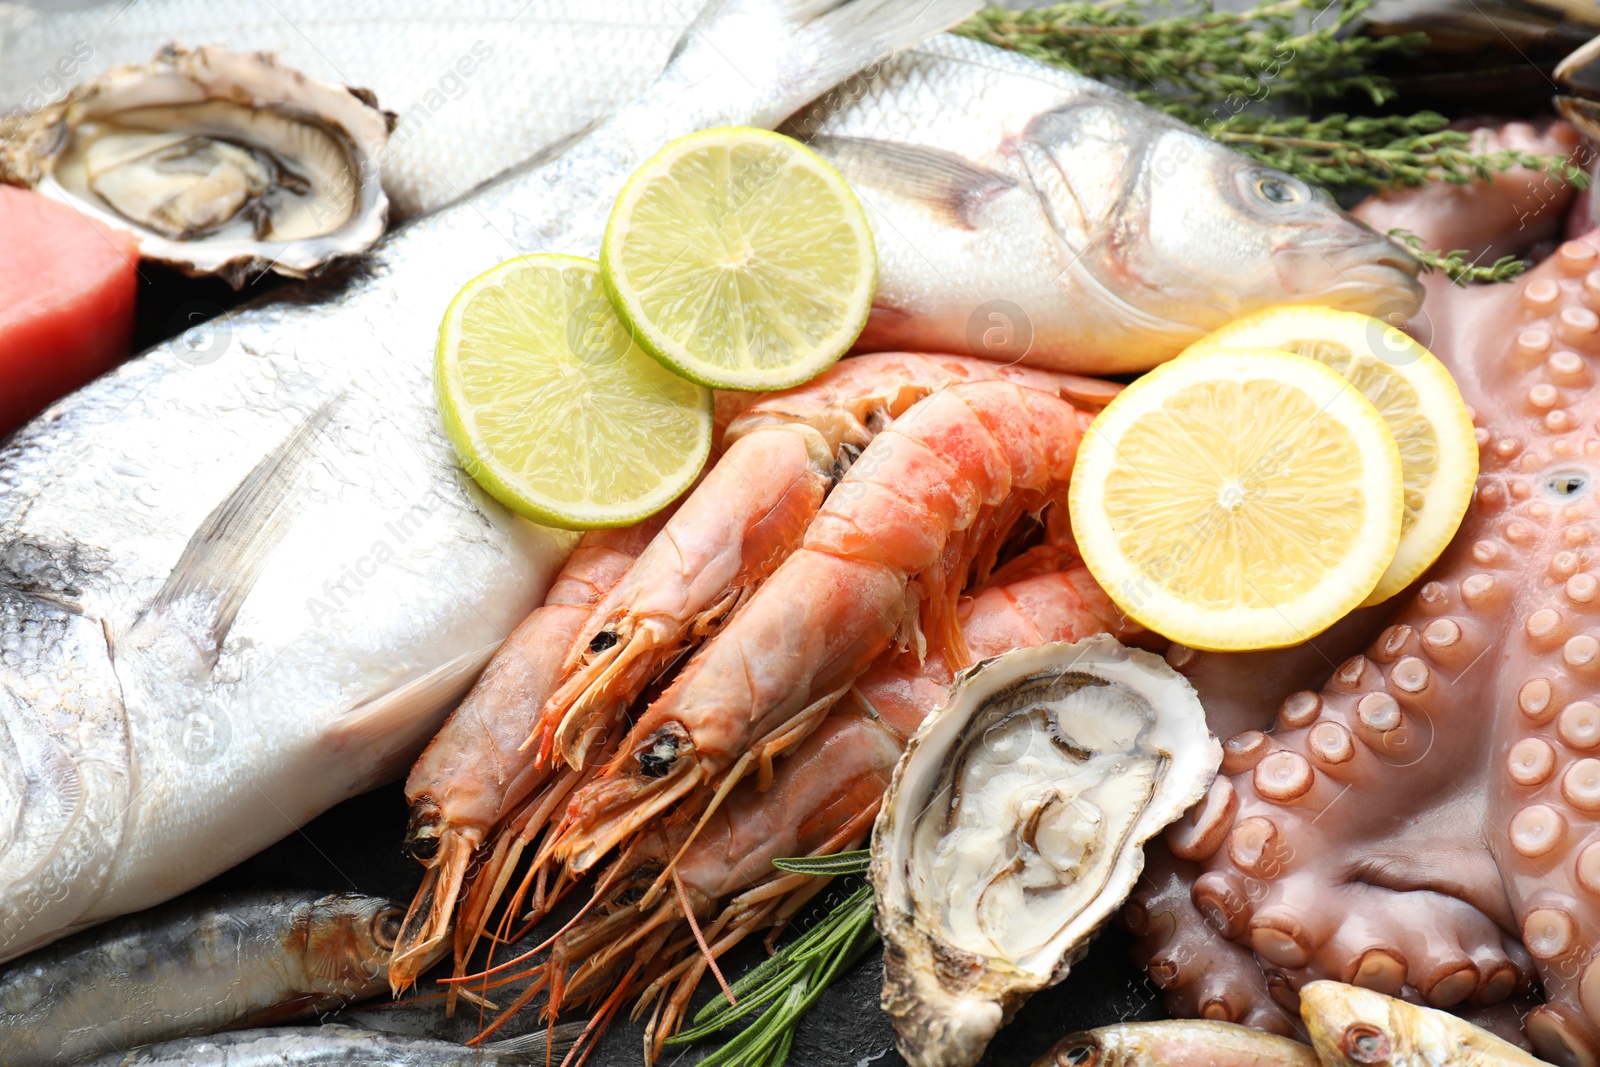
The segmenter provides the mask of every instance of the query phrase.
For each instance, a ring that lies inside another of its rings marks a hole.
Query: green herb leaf
[[[771,864],[780,870],[792,873],[826,876],[833,876],[865,873],[870,862],[871,850],[863,849],[817,857],[797,857],[774,859]]]
[[[1407,246],[1421,263],[1424,272],[1442,271],[1453,283],[1462,286],[1476,282],[1507,282],[1522,274],[1527,268],[1527,262],[1515,256],[1503,256],[1485,267],[1466,257],[1470,254],[1466,249],[1443,252],[1424,249],[1422,237],[1402,229],[1391,229],[1387,236]]]

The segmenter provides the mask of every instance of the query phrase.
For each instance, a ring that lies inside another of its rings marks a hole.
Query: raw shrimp
[[[555,839],[540,854],[559,856],[576,872],[590,868],[611,849],[675,803],[713,812],[728,789],[753,768],[770,784],[772,758],[804,739],[830,707],[898,635],[923,654],[926,634],[956,663],[968,658],[954,608],[974,569],[982,580],[1015,520],[1064,496],[1087,416],[1059,396],[1000,380],[952,385],[916,403],[868,445],[813,520],[800,547],[758,588],[728,625],[703,647],[639,720],[600,779],[576,790]]]
[[[542,760],[554,757],[577,768],[589,761],[594,740],[675,654],[710,635],[798,545],[832,484],[885,425],[930,393],[955,383],[999,379],[1059,394],[1088,409],[1102,408],[1121,387],[1092,379],[998,365],[971,358],[888,353],[847,359],[801,387],[765,396],[731,418],[722,440],[724,455],[627,575],[596,608],[575,639],[562,666],[566,679],[542,712],[534,739]]]
[[[920,665],[914,655],[887,652],[865,672],[822,724],[779,764],[771,789],[760,791],[748,780],[736,788],[677,862],[677,882],[683,890],[643,913],[628,902],[644,894],[677,852],[688,828],[685,822],[657,824],[627,848],[603,876],[596,891],[601,903],[556,939],[550,962],[532,970],[539,977],[503,1018],[549,987],[552,1018],[566,1001],[604,997],[611,1010],[636,989],[645,989],[637,1012],[657,1003],[645,1039],[650,1060],[677,1028],[689,998],[711,963],[759,928],[781,925],[826,885],[826,879],[777,871],[770,861],[783,856],[819,855],[856,847],[868,834],[896,760],[923,717],[943,700],[954,671],[937,648]],[[1016,570],[1036,572],[1003,585],[990,586],[962,604],[960,623],[968,648],[978,658],[1056,640],[1074,640],[1106,630],[1129,642],[1151,637],[1120,614],[1080,562],[1059,573],[1037,573],[1047,559],[1061,559],[1053,546],[1041,546],[1017,561]],[[697,940],[683,922],[685,902],[697,921],[707,920],[708,954],[696,954]],[[628,987],[611,987],[632,958],[651,961]]]
[[[670,510],[629,529],[592,531],[581,539],[540,607],[515,629],[490,662],[478,682],[415,763],[406,783],[411,814],[404,848],[428,868],[407,915],[389,970],[391,986],[397,993],[406,988],[437,958],[469,862],[493,826],[552,775],[534,765],[533,754],[521,748],[539,708],[559,681],[560,658],[592,606],[610,589],[667,521]]]

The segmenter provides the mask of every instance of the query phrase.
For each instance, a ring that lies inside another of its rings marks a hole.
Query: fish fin
[[[315,452],[315,439],[329,421],[342,396],[327,402],[304,418],[277,446],[267,453],[207,517],[192,536],[160,589],[134,626],[138,627],[165,616],[179,603],[199,599],[209,613],[200,647],[207,671],[212,666],[243,603],[260,574],[270,554],[286,532],[293,513],[291,500]]]
[[[944,223],[970,230],[974,228],[977,212],[992,199],[1017,185],[1013,178],[974,163],[958,154],[937,148],[853,137],[817,136],[809,143],[852,183],[874,187],[922,205]]]
[[[389,691],[356,704],[343,713],[323,737],[330,748],[382,753],[370,784],[377,785],[406,771],[415,755],[416,748],[434,732],[444,712],[455,705],[471,687],[501,643],[495,642],[461,655]]]
[[[587,1025],[581,1021],[556,1025],[547,1029],[541,1028],[520,1036],[486,1043],[481,1048],[491,1054],[492,1062],[500,1064],[524,1064],[545,1063],[548,1045],[552,1062],[558,1062],[585,1031]]]

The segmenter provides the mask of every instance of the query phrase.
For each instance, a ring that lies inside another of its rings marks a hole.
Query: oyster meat
[[[1193,688],[1159,657],[1102,636],[1016,651],[977,664],[959,676],[944,707],[926,719],[899,762],[874,829],[871,877],[876,890],[877,926],[885,941],[883,1006],[893,1022],[900,1053],[915,1067],[954,1067],[976,1063],[989,1040],[1027,996],[1062,979],[1104,921],[1122,905],[1143,868],[1143,844],[1205,795],[1222,755]]]
[[[362,253],[383,234],[389,209],[378,174],[394,117],[378,109],[370,94],[325,83],[279,65],[272,55],[170,45],[150,63],[115,67],[24,121],[0,149],[0,180],[33,187],[105,224],[135,234],[143,257],[167,262],[191,274],[220,274],[236,284],[265,269],[300,278],[338,257]]]

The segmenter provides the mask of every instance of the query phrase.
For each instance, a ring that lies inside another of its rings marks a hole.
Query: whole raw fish
[[[1534,1067],[1545,1063],[1518,1047],[1448,1012],[1413,1004],[1371,990],[1332,981],[1314,981],[1300,989],[1300,1011],[1319,1058],[1326,1067],[1366,1067],[1371,1064],[1392,1067]]]
[[[379,1032],[341,1025],[273,1028],[176,1041],[109,1055],[89,1062],[83,1067],[499,1067],[503,1065],[559,1063],[562,1052],[584,1027],[580,1022],[556,1026],[554,1050],[547,1062],[547,1033],[543,1028],[524,1036],[469,1047],[444,1041]]]
[[[1242,1025],[1206,1020],[1171,1020],[1115,1024],[1066,1036],[1032,1067],[1318,1067],[1318,1060],[1309,1045]]]
[[[870,209],[880,261],[878,295],[861,347],[968,353],[1093,375],[1149,368],[1238,315],[1286,302],[1314,302],[1405,320],[1421,305],[1414,258],[1293,177],[1265,167],[1091,79],[970,39],[942,35],[828,93],[785,126],[844,171]],[[273,48],[312,74],[373,86],[383,104],[402,114],[384,183],[407,210],[434,206],[516,160],[559,147],[562,137],[599,117],[643,87],[661,60],[672,19],[670,4],[605,0],[580,18],[556,0],[498,6],[487,0],[442,8],[405,0],[391,19],[362,4],[336,15],[306,0],[144,0],[106,26],[123,5],[34,19],[8,35],[0,4],[0,73],[0,87],[78,41],[104,42],[78,74],[110,59],[145,59],[167,35],[242,48]],[[457,103],[429,118],[440,56],[472,53],[474,34],[493,50]]]
[[[539,250],[594,253],[613,199],[629,173],[668,140],[711,124],[771,125],[887,50],[919,40],[969,12],[971,0],[720,0],[696,22],[656,85],[552,164],[522,172],[392,234],[349,272],[283,290],[220,321],[214,350],[170,341],[50,408],[0,449],[0,940],[4,959],[89,924],[161,902],[231,866],[337,802],[400,773],[511,628],[532,609],[571,539],[519,519],[489,499],[461,471],[439,425],[430,387],[434,338],[448,301],[464,282],[508,256]]]
[[[140,1045],[234,1028],[266,1025],[333,1009],[386,990],[385,974],[405,910],[390,900],[353,894],[255,892],[202,901],[184,900],[76,935],[0,970],[0,1058],[9,1067],[70,1063]]]

